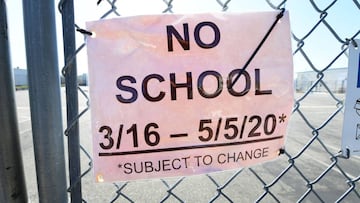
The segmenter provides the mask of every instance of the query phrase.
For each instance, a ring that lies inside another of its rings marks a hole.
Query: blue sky
[[[322,23],[305,41],[304,50],[311,60],[316,68],[321,69],[325,68],[337,55],[341,50],[341,44]],[[352,37],[360,28],[360,9],[356,7],[352,0],[342,0],[337,2],[327,11],[328,15],[325,19],[337,33],[342,40]],[[22,11],[22,0],[6,0],[10,38],[10,42],[12,61],[12,67],[26,68],[26,61]],[[304,37],[320,18],[320,13],[317,13],[309,1],[289,0],[286,4],[286,8],[290,13],[290,20],[293,33],[299,38]],[[165,4],[162,0],[118,0],[117,3],[118,12],[123,16],[146,14],[158,14],[167,8]],[[75,22],[81,27],[85,27],[85,22],[98,19],[111,8],[105,0],[98,7],[96,4],[97,0],[75,0],[76,16]],[[214,0],[174,0],[172,3],[174,13],[218,12],[222,10],[221,6]],[[273,9],[269,7],[265,0],[231,0],[228,5],[230,12],[237,12],[268,11]],[[55,7],[57,16],[57,29],[59,61],[59,67],[63,67],[61,18],[60,14]],[[294,66],[296,72],[310,70],[310,67],[300,54],[294,55]],[[78,74],[87,72],[86,51],[84,50],[78,55]],[[330,68],[336,68],[347,67],[347,56],[341,56]],[[316,3],[321,10],[325,8],[333,1],[325,0],[317,0]],[[78,45],[83,44],[83,38],[79,33],[76,38]],[[293,46],[293,50],[297,49],[295,40]],[[275,3],[282,1],[271,1]],[[109,17],[116,17],[114,14]],[[59,2],[55,0],[55,5]]]

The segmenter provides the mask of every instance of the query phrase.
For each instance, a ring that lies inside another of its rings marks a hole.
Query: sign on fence
[[[288,13],[279,21],[249,65],[245,65],[276,19],[278,12],[263,12],[259,13],[231,14],[162,15],[140,16],[90,22],[86,26],[94,35],[87,40],[94,157],[94,169],[97,182],[105,181],[128,180],[161,177],[191,175],[244,167],[275,159],[283,147],[293,101],[293,76],[292,59]]]
[[[360,48],[358,47],[360,44],[360,40],[356,40],[357,46],[350,45],[349,64],[348,71],[347,84],[345,105],[345,109],[343,125],[342,145],[342,149],[343,155],[347,156],[354,155],[360,155]]]

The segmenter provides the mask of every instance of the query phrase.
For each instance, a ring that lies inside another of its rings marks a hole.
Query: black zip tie
[[[347,159],[351,158],[350,157],[350,149],[346,147],[346,154],[344,158]]]
[[[337,157],[347,159],[351,158],[350,157],[350,149],[347,147],[346,146],[345,153],[345,155],[343,150],[341,150],[337,153],[339,154],[337,154],[333,156],[332,155],[332,159]]]
[[[350,38],[345,38],[346,43],[345,44],[345,45],[349,45],[350,44],[356,48],[358,48],[358,44],[357,43],[353,38],[349,39]]]
[[[267,32],[264,37],[256,48],[255,50],[250,57],[238,74],[234,80],[234,81],[231,82],[230,87],[227,88],[232,88],[239,79],[240,77],[251,62],[258,52],[264,43],[267,39],[270,34],[278,22],[283,16],[285,11],[285,8],[281,8],[281,9],[280,13],[276,16],[276,19],[270,28]]]
[[[92,36],[93,33],[84,29],[78,28],[75,30],[83,34],[85,34],[91,36]]]
[[[98,0],[97,3],[98,6],[102,1],[103,0]]]
[[[357,42],[353,39],[351,39],[351,44],[356,48],[358,48],[358,46]]]
[[[279,150],[279,154],[277,155],[281,156],[280,155],[285,153],[285,149],[284,148],[280,148]]]

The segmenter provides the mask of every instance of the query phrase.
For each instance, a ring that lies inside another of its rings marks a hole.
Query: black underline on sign
[[[155,153],[164,152],[177,151],[194,149],[209,148],[221,147],[228,146],[241,145],[254,143],[268,141],[279,139],[283,139],[283,136],[275,136],[277,137],[273,137],[262,139],[252,140],[237,142],[225,143],[213,144],[199,145],[195,146],[175,147],[171,148],[155,149],[143,150],[135,151],[115,152],[101,152],[97,155],[102,156],[116,156],[129,155],[140,154]]]
[[[170,134],[170,137],[172,138],[185,137],[189,135],[186,133],[181,133],[177,134]]]

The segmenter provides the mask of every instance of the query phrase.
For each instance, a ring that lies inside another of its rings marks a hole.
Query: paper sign
[[[359,57],[360,53],[360,48],[350,45],[349,62],[347,82],[346,96],[345,105],[345,109],[343,125],[342,148],[343,155],[347,156],[356,155],[360,155],[360,61]],[[357,45],[360,45],[360,40],[356,40]]]
[[[264,12],[262,13],[229,14],[163,15],[139,16],[89,22],[86,28],[95,34],[87,39],[88,52],[94,159],[94,169],[97,181],[114,181],[191,175],[244,167],[275,159],[284,145],[285,135],[293,101],[293,72],[288,13],[279,21],[259,51],[246,69],[242,69],[275,20],[278,12]],[[241,77],[232,85],[239,73]]]

